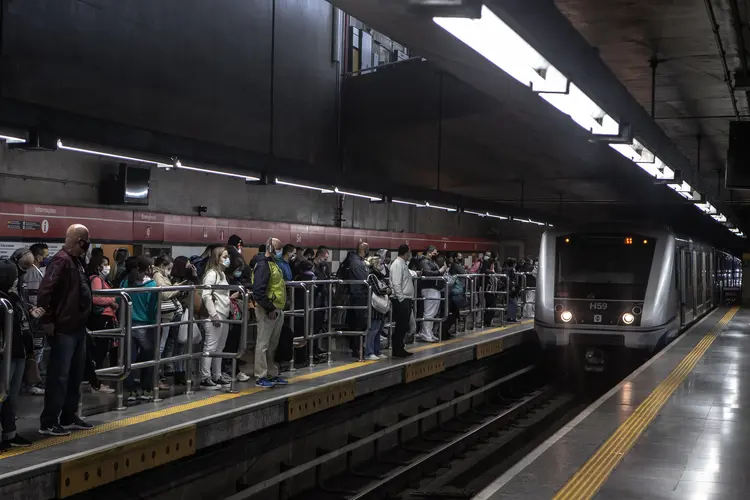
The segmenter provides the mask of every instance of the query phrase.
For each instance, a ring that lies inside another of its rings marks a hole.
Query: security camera
[[[198,213],[199,216],[207,212],[207,206],[197,206],[196,209]]]

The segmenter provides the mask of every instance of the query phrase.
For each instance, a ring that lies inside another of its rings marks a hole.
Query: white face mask
[[[111,268],[110,266],[103,266],[101,273],[104,276],[108,276],[110,272]]]

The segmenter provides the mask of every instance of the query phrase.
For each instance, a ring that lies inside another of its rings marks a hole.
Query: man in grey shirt
[[[390,270],[390,276],[391,286],[393,290],[392,300],[393,310],[392,316],[395,323],[392,342],[393,343],[392,356],[404,358],[414,354],[405,350],[404,339],[409,327],[412,306],[412,302],[415,296],[414,286],[411,273],[408,268],[408,262],[410,258],[410,250],[408,245],[402,244],[398,250],[398,256],[391,265]]]

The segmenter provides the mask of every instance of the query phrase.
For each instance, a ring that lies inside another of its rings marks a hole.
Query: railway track
[[[528,365],[481,387],[476,387],[430,408],[421,408],[412,415],[400,415],[396,424],[375,428],[368,436],[350,436],[348,444],[335,450],[319,450],[316,459],[286,468],[280,474],[243,489],[226,500],[238,500],[259,497],[268,498],[268,490],[277,485],[279,498],[286,499],[286,485],[302,474],[315,472],[315,488],[292,498],[342,499],[399,498],[408,499],[423,498],[468,499],[500,473],[505,461],[497,457],[511,457],[568,420],[561,418],[577,406],[576,396],[554,387],[535,365]],[[342,460],[346,463],[345,472],[330,476],[327,466],[336,462],[340,471]],[[355,459],[363,453],[371,458],[365,461]]]

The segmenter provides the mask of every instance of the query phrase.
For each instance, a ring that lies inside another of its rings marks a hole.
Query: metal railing
[[[244,352],[247,341],[247,334],[249,311],[249,295],[244,287],[236,285],[182,285],[178,286],[129,288],[123,289],[95,290],[94,295],[119,295],[126,306],[120,310],[120,325],[116,329],[93,331],[91,336],[123,338],[118,354],[118,366],[96,369],[97,377],[103,380],[118,380],[116,394],[119,408],[123,408],[124,388],[123,382],[133,370],[153,367],[152,388],[154,401],[160,401],[159,392],[159,369],[162,365],[182,361],[189,362],[196,359],[207,358],[232,358],[232,374],[236,373],[236,361]],[[193,326],[214,322],[209,318],[195,318],[194,303],[195,292],[226,290],[231,294],[237,291],[241,297],[241,319],[219,319],[220,324],[241,324],[241,334],[240,346],[237,352],[193,352],[194,345],[192,339]],[[160,343],[163,327],[187,325],[188,335],[186,345],[187,353],[161,358]],[[158,300],[155,323],[132,326],[132,301],[129,295],[145,293],[157,294],[154,300]],[[185,292],[189,315],[185,321],[162,321],[161,292]],[[132,332],[139,330],[153,330],[154,359],[132,363]],[[192,367],[190,367],[186,381],[187,394],[192,394]],[[231,376],[230,392],[236,392],[236,377]]]
[[[116,339],[120,341],[116,366],[96,369],[97,378],[117,382],[116,395],[118,408],[124,408],[125,381],[135,369],[154,368],[151,385],[155,402],[159,400],[159,367],[182,361],[187,363],[186,389],[188,394],[193,393],[193,361],[208,358],[232,359],[232,376],[229,390],[236,393],[236,360],[244,354],[248,343],[248,327],[254,323],[254,316],[249,308],[250,293],[240,285],[182,285],[177,286],[95,290],[94,295],[116,297],[120,306],[118,327],[90,332],[93,337]],[[336,338],[359,337],[358,355],[361,361],[364,357],[364,340],[372,325],[372,288],[366,280],[347,280],[331,279],[287,282],[288,302],[285,312],[293,337],[293,348],[309,348],[309,367],[315,367],[315,349],[318,339],[327,339],[325,357],[329,366],[333,361],[333,343]],[[221,318],[218,323],[241,326],[239,349],[235,352],[208,352],[203,349],[196,352],[192,336],[195,324],[201,326],[213,321],[205,317],[195,318],[195,294],[226,289],[229,294],[240,293],[241,319]],[[474,319],[470,329],[466,321],[463,332],[479,330],[483,327],[483,317],[488,311],[501,312],[503,326],[508,298],[508,276],[504,274],[463,274],[452,276],[461,281],[468,304],[464,309]],[[425,321],[439,323],[439,337],[443,335],[444,324],[451,313],[451,284],[442,276],[412,278],[417,292],[419,284],[438,283],[438,296],[425,298],[419,291],[413,302],[413,311],[418,331]],[[133,294],[152,293],[160,304],[162,292],[183,292],[181,303],[186,304],[187,318],[164,318],[164,314],[158,306],[153,324],[133,324]],[[185,326],[188,330],[185,352],[161,358],[161,339],[171,328]],[[146,330],[153,332],[154,359],[133,361],[133,331]],[[425,304],[430,301],[439,301],[444,310],[430,319],[418,314],[418,302]],[[346,325],[362,325],[363,330],[338,325],[333,321],[336,313],[352,314],[358,311],[366,316],[353,321],[347,317]],[[351,286],[363,287],[355,295],[361,299],[344,305],[334,302],[334,296],[338,291],[351,296]],[[391,348],[393,343],[393,311],[391,307],[384,320],[383,332],[387,332],[388,341]],[[6,310],[6,323],[10,320],[12,329],[12,308],[7,301],[0,301],[0,307]],[[492,307],[482,302],[489,295],[499,296],[500,300]],[[10,352],[10,336],[4,335],[2,353]],[[3,356],[3,372],[10,372],[9,356]],[[7,382],[0,381],[0,394],[7,390]],[[523,275],[521,290],[530,291]],[[289,369],[296,370],[293,353]],[[301,304],[295,291],[303,290]],[[457,317],[456,334],[459,330],[459,322]]]
[[[12,348],[13,332],[13,316],[14,312],[11,302],[4,298],[0,298],[0,307],[4,312],[4,318],[3,329],[0,333],[2,338],[2,349],[0,349],[0,354],[2,354],[2,364],[0,374],[0,404],[7,398],[9,394],[11,371]]]
[[[526,317],[533,318],[534,316],[536,300],[536,286],[532,287],[528,286],[528,278],[530,277],[535,278],[532,273],[520,273],[516,276],[520,276],[521,280],[521,284],[520,288],[522,301],[521,302],[521,312],[520,317]],[[529,308],[526,306],[533,306]]]

